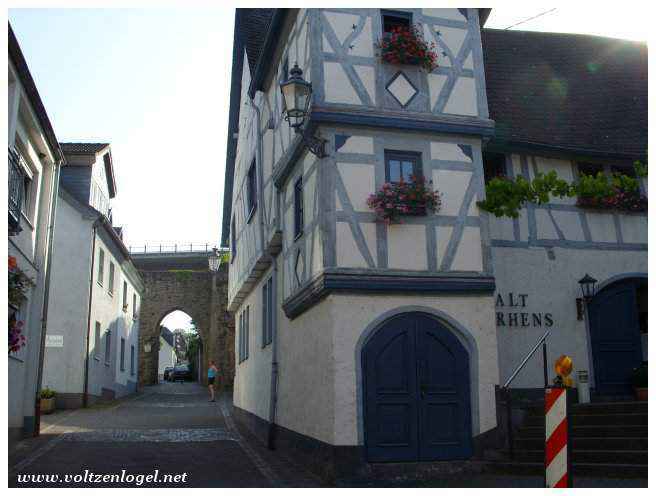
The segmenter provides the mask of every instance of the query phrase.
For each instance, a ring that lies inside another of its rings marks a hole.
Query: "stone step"
[[[576,414],[587,414],[604,413],[608,414],[631,413],[648,413],[648,403],[646,402],[630,401],[632,402],[613,402],[595,403],[577,404],[573,405],[573,409]]]
[[[573,477],[594,476],[613,478],[647,478],[648,474],[648,468],[647,464],[617,464],[595,463],[574,463],[572,469],[573,473]],[[496,462],[488,462],[486,468],[486,472],[491,473],[498,473],[514,475],[544,475],[544,464],[540,462]]]
[[[576,437],[572,439],[572,448],[577,449],[628,450],[648,450],[648,437]],[[527,449],[531,450],[538,449],[543,450],[545,441],[543,437],[537,437],[525,438],[514,438],[514,444],[516,449]]]
[[[647,437],[647,425],[574,425],[571,429],[573,438],[594,437]],[[518,438],[538,438],[544,436],[544,426],[527,426],[519,429]]]
[[[572,452],[572,459],[573,463],[594,463],[617,464],[647,464],[647,450],[601,450],[589,449],[585,450],[575,449]],[[515,460],[520,460],[526,462],[544,462],[544,450],[530,450],[522,449],[520,450],[515,450],[514,455]]]
[[[580,414],[577,412],[571,415],[572,425],[577,426],[608,425],[647,425],[648,417],[647,413],[606,413]],[[544,426],[544,415],[531,415],[525,418],[524,426]]]

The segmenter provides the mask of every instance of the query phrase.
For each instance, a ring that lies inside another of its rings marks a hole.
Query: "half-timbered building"
[[[596,354],[590,326],[601,325],[600,335],[614,332],[603,323],[610,302],[622,309],[616,322],[630,334],[631,354],[620,354],[624,369],[639,364],[641,283],[646,277],[646,214],[585,210],[569,199],[525,207],[517,219],[495,218],[476,205],[485,198],[486,177],[523,175],[552,170],[573,180],[582,166],[629,170],[633,160],[646,159],[646,47],[614,40],[539,33],[501,32],[482,28],[490,9],[237,9],[235,26],[222,242],[230,247],[229,308],[236,318],[234,404],[237,416],[278,447],[290,449],[324,475],[349,473],[366,462],[404,462],[470,459],[494,442],[497,419],[495,392],[542,334],[550,329],[549,360],[567,352],[578,368],[597,372],[597,386],[604,387],[607,353]],[[439,192],[442,203],[435,212],[403,216],[401,222],[385,223],[366,200],[385,185],[421,176]],[[381,61],[379,45],[399,27],[415,26],[437,54],[437,68]],[[285,116],[281,86],[296,65],[313,88],[304,133],[295,133]],[[578,281],[587,272],[599,280],[604,303],[589,303],[602,314],[577,320]],[[542,364],[538,357],[524,368],[513,386],[533,391],[542,386]],[[309,135],[323,143],[324,150],[308,149]],[[606,96],[588,97],[595,90]]]

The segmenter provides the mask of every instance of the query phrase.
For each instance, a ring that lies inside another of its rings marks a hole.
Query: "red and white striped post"
[[[567,387],[550,387],[545,389],[545,486],[552,488],[571,487],[570,454],[568,443],[568,414]]]

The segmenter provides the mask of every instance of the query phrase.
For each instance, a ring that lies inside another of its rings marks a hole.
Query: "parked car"
[[[171,381],[172,379],[172,373],[174,369],[174,367],[166,367],[164,370],[163,376],[163,380],[166,381]]]
[[[192,381],[192,374],[189,365],[185,364],[179,364],[174,367],[173,374],[173,381],[175,382],[179,381],[183,382],[189,380],[187,381]]]

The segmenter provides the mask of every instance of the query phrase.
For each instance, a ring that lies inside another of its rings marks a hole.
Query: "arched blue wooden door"
[[[604,395],[631,395],[631,374],[633,369],[641,364],[642,358],[642,347],[639,327],[635,280],[627,280],[616,283],[597,294],[589,305],[590,333],[594,365],[595,383],[595,388],[598,393]]]
[[[466,349],[446,326],[427,314],[413,312],[397,316],[383,324],[366,344],[362,352],[364,384],[365,442],[368,460],[373,462],[449,460],[471,457],[471,429],[469,356]]]

